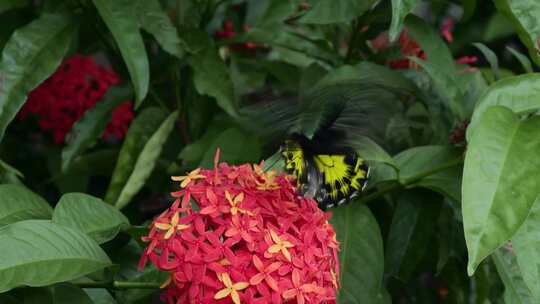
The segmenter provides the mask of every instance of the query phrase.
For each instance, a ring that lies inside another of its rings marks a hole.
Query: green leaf
[[[201,167],[209,168],[213,167],[213,162],[216,151],[219,147],[221,153],[220,161],[227,162],[233,164],[239,164],[249,162],[257,162],[261,156],[261,146],[258,140],[254,135],[237,128],[230,128],[218,134],[205,152],[200,164],[198,165]]]
[[[18,170],[7,163],[0,159],[0,169],[1,169],[5,171],[13,174],[19,177],[24,177],[24,175]]]
[[[27,220],[8,225],[0,229],[0,242],[2,246],[2,258],[0,262],[0,293],[21,285],[34,286],[44,286],[73,279],[101,269],[110,265],[110,260],[100,247],[89,237],[79,231],[51,223],[45,220]]]
[[[341,245],[340,257],[341,279],[340,277],[341,289],[339,290],[338,303],[385,303],[385,291],[382,283],[384,268],[383,244],[380,230],[376,220],[370,211],[365,205],[353,203],[354,202],[343,207],[336,208],[331,219],[331,222],[336,230],[337,238]]]
[[[386,243],[385,267],[386,271],[405,282],[407,282],[426,253],[430,239],[436,231],[433,228],[433,219],[437,218],[441,203],[441,197],[430,191],[418,189],[403,192],[397,200],[397,207],[393,215]]]
[[[467,129],[467,140],[470,141],[472,135],[477,126],[479,118],[490,107],[496,105],[504,106],[519,114],[528,112],[532,112],[540,108],[540,72],[533,74],[528,74],[511,77],[500,80],[490,86],[488,90],[482,96],[478,101],[472,117],[471,122]]]
[[[279,25],[285,20],[292,15],[297,11],[300,0],[275,0],[271,1],[261,1],[261,3],[264,3],[264,10],[261,12],[256,21],[255,26],[260,27],[270,27],[275,25]],[[249,4],[252,5],[252,3]]]
[[[39,18],[27,25],[15,31],[3,49],[0,65],[0,139],[2,138],[8,125],[13,119],[24,103],[28,93],[53,73],[60,64],[74,38],[77,28],[69,16],[53,14],[44,14]]]
[[[139,29],[136,11],[131,0],[117,0],[113,1],[103,0],[92,0],[100,15],[112,34],[119,48],[121,54],[127,66],[134,88],[136,97],[135,108],[138,108],[146,96],[148,91],[150,75],[148,59],[144,43]]]
[[[419,146],[403,151],[394,157],[399,169],[399,181],[411,187],[423,187],[431,189],[451,198],[455,201],[461,201],[461,186],[460,181],[461,171],[460,167],[461,159],[461,155],[458,150],[449,146]]]
[[[115,204],[118,209],[125,207],[144,185],[146,181],[152,172],[161,153],[163,146],[172,130],[178,114],[177,110],[168,116],[162,123],[153,135],[149,138],[141,152],[137,158],[133,170],[119,196]]]
[[[537,186],[540,181],[540,173],[537,169],[540,165],[540,158],[537,153],[540,149],[540,138],[535,136],[540,130],[540,117],[534,117],[526,120],[522,120],[508,108],[500,106],[492,106],[482,114],[477,128],[473,134],[467,148],[462,188],[463,200],[462,204],[464,229],[469,256],[468,273],[472,275],[479,263],[496,249],[512,237],[527,217],[539,193]]]
[[[465,110],[463,102],[463,93],[461,87],[466,85],[465,81],[460,81],[452,54],[447,46],[440,36],[424,21],[418,17],[410,14],[406,19],[406,25],[413,38],[417,41],[421,48],[426,53],[428,61],[424,61],[414,57],[408,58],[418,64],[425,70],[432,80],[435,85],[438,94],[443,97],[448,106],[459,120],[465,119]]]
[[[378,2],[375,0],[364,0],[360,1],[356,0],[336,0],[332,1],[318,0],[306,14],[299,19],[299,22],[310,24],[323,24],[346,23],[363,14]]]
[[[105,201],[111,204],[116,202],[120,193],[124,187],[126,182],[133,171],[138,156],[143,149],[145,144],[158,128],[161,122],[165,119],[166,115],[160,108],[147,108],[141,111],[131,124],[123,143],[107,192],[105,196]]]
[[[390,27],[389,34],[390,41],[394,41],[398,36],[401,32],[403,25],[405,17],[414,10],[417,4],[417,0],[392,0],[392,19]]]
[[[170,54],[179,58],[182,58],[184,54],[183,44],[178,35],[177,30],[172,23],[169,17],[163,10],[158,0],[138,0],[135,4],[140,26],[146,31],[153,35],[162,48]]]
[[[30,0],[0,0],[0,14],[1,14],[9,10],[14,9],[25,7],[29,5],[30,4]]]
[[[117,304],[116,300],[112,296],[107,289],[101,288],[86,288],[88,289],[84,289],[84,290],[90,298],[91,299],[93,304]]]
[[[538,19],[540,15],[540,2],[533,0],[494,0],[497,10],[509,19],[512,23],[518,34],[520,39],[523,43],[528,48],[530,56],[537,65],[540,65],[539,45],[538,44],[540,37],[540,23]]]
[[[476,9],[477,4],[477,0],[462,0],[462,6],[464,11],[460,21],[462,22],[466,22],[467,21],[473,16]]]
[[[512,304],[527,304],[538,303],[534,299],[532,294],[525,284],[519,267],[516,261],[516,257],[512,252],[505,248],[499,248],[494,252],[492,256],[498,273],[505,286],[504,299],[505,297],[505,303]]]
[[[526,220],[512,239],[512,248],[515,253],[517,262],[521,271],[523,279],[525,283],[538,302],[540,299],[540,220],[540,200],[536,200],[531,211]]]
[[[495,77],[495,81],[501,79],[501,75],[499,69],[498,59],[496,54],[490,49],[485,45],[481,43],[473,43],[474,46],[481,51],[484,56],[490,65]]]
[[[507,46],[506,49],[511,52],[511,53],[520,63],[524,69],[526,73],[533,73],[533,70],[531,62],[528,57],[522,54],[513,48],[509,46]]]
[[[86,111],[81,119],[74,124],[67,138],[67,144],[62,151],[62,171],[66,172],[76,157],[89,148],[100,138],[108,123],[110,122],[113,109],[122,103],[127,101],[131,96],[131,90],[126,87],[120,86],[112,86],[107,92],[103,99],[92,108]]]
[[[190,60],[190,64],[194,71],[194,79],[193,79],[195,87],[200,94],[207,95],[216,98],[218,105],[230,115],[234,117],[238,116],[237,109],[237,104],[235,100],[234,86],[229,74],[227,66],[220,57],[216,48],[212,46],[209,46],[193,56]]]
[[[369,138],[364,136],[359,136],[354,139],[355,140],[350,142],[350,146],[355,149],[360,157],[367,161],[387,163],[393,167],[397,167],[397,165],[392,157],[381,147],[375,142]]]
[[[25,187],[20,185],[9,184],[0,185],[0,227],[16,222],[29,219],[50,219],[52,215],[52,209],[48,203],[42,198]]]
[[[123,214],[113,207],[100,199],[83,193],[69,193],[62,196],[55,208],[52,221],[57,224],[80,230],[85,233],[93,239],[99,244],[104,243],[112,239],[123,229],[129,226],[129,221]]]
[[[68,283],[59,283],[61,284],[56,284],[52,287],[53,301],[54,304],[69,304],[73,303],[84,304],[95,304],[85,292],[80,288],[72,284]]]

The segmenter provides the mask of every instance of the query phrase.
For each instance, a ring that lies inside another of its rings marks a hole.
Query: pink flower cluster
[[[27,101],[19,113],[20,119],[25,119],[31,114],[37,117],[41,130],[52,131],[55,143],[59,144],[63,142],[75,122],[83,116],[84,112],[99,102],[110,87],[120,82],[117,74],[111,70],[96,64],[93,58],[80,55],[76,55],[64,61],[53,75],[30,93]],[[112,136],[121,139],[125,136],[130,122],[133,118],[132,103],[127,101],[113,110],[111,122],[107,126],[102,137],[106,139]]]
[[[224,163],[218,164],[216,155],[214,170],[197,169],[185,176],[173,177],[173,180],[181,182],[182,189],[172,194],[176,199],[173,205],[154,220],[149,233],[143,240],[149,243],[142,256],[139,267],[143,267],[149,259],[159,270],[170,272],[170,277],[163,285],[162,300],[170,303],[336,303],[336,291],[339,286],[339,262],[337,254],[339,247],[333,227],[328,222],[330,215],[321,211],[314,200],[300,197],[293,186],[289,176],[264,171],[257,165],[230,166]],[[199,209],[192,207],[193,201]]]

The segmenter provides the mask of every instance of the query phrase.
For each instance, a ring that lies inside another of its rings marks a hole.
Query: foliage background
[[[211,166],[216,147],[222,148],[222,160],[235,164],[265,160],[279,168],[274,155],[287,132],[294,130],[312,136],[326,115],[344,99],[354,105],[357,95],[376,102],[385,119],[371,130],[374,136],[357,138],[355,147],[374,169],[367,191],[351,204],[334,210],[333,222],[342,245],[342,285],[339,303],[538,303],[540,298],[538,240],[539,138],[540,76],[534,72],[540,62],[538,50],[540,4],[532,0],[456,1],[376,0],[277,0],[229,1],[207,0],[107,0],[36,1],[0,0],[0,183],[0,293],[1,303],[147,303],[158,294],[155,289],[165,278],[151,268],[135,271],[146,222],[169,205],[170,177],[200,166]],[[76,123],[67,141],[59,146],[38,124],[15,118],[30,93],[56,70],[63,60],[75,54],[90,55],[117,71],[122,81]],[[124,140],[100,140],[101,134],[115,104],[133,99],[135,117]],[[392,95],[362,95],[365,88],[382,87]],[[417,46],[406,48],[400,38],[403,27]],[[454,61],[463,56],[475,56],[479,59],[466,65]],[[353,124],[361,124],[372,116],[351,117]],[[444,26],[449,17],[455,25]],[[442,36],[451,32],[452,42]],[[407,63],[397,69],[395,61]]]

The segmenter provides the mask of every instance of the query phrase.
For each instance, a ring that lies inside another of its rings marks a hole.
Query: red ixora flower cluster
[[[100,101],[109,88],[120,81],[118,75],[112,70],[96,64],[93,58],[89,56],[76,55],[64,61],[53,75],[30,93],[27,101],[19,113],[19,117],[24,120],[32,113],[38,118],[40,129],[53,132],[55,143],[59,144],[63,142],[75,122],[83,116],[84,112]],[[102,137],[107,139],[113,136],[117,139],[121,139],[125,136],[129,124],[133,118],[132,102],[126,101],[113,110],[111,122],[107,125]]]
[[[177,198],[173,205],[154,220],[149,233],[143,240],[150,243],[143,253],[139,267],[143,268],[148,259],[160,270],[170,272],[170,277],[162,286],[165,290],[161,299],[170,303],[335,303],[339,275],[338,244],[334,230],[328,221],[330,214],[319,210],[315,200],[299,197],[288,176],[263,171],[261,166],[245,164],[240,166],[231,166],[224,163],[218,164],[216,155],[214,170],[197,169],[185,176],[173,177],[174,181],[180,181],[182,189],[172,195]],[[200,209],[196,212],[189,201],[194,201]]]
[[[228,20],[223,23],[223,28],[215,33],[215,37],[219,39],[230,39],[234,38],[237,34],[234,30],[234,26],[232,20]],[[255,50],[262,47],[254,42],[247,42],[234,44],[230,46],[234,50]],[[244,23],[243,27],[244,33],[250,30],[250,26]]]
[[[402,30],[398,39],[398,44],[402,56],[405,57],[415,57],[423,60],[427,60],[425,53],[414,39],[410,37],[406,28]],[[452,31],[454,27],[454,21],[450,16],[443,21],[441,28],[441,34],[445,40],[450,44],[453,40]],[[389,66],[394,69],[403,69],[418,68],[415,62],[408,59],[408,58],[398,59],[388,61]],[[379,50],[388,48],[390,45],[389,39],[387,33],[383,33],[372,41],[372,45],[374,49]],[[475,64],[479,59],[475,56],[463,56],[454,60],[458,64]],[[464,69],[464,72],[472,72],[476,70],[473,68]]]

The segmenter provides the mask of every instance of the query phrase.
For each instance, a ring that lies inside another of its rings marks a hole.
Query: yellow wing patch
[[[332,199],[337,199],[340,195],[347,195],[350,189],[349,185],[351,166],[345,162],[345,155],[315,155],[314,160],[316,167],[323,175],[323,181],[330,189],[329,194]]]
[[[305,157],[303,151],[298,143],[291,141],[286,141],[282,154],[285,159],[285,167],[288,172],[294,176],[297,181],[303,177],[305,172]]]

